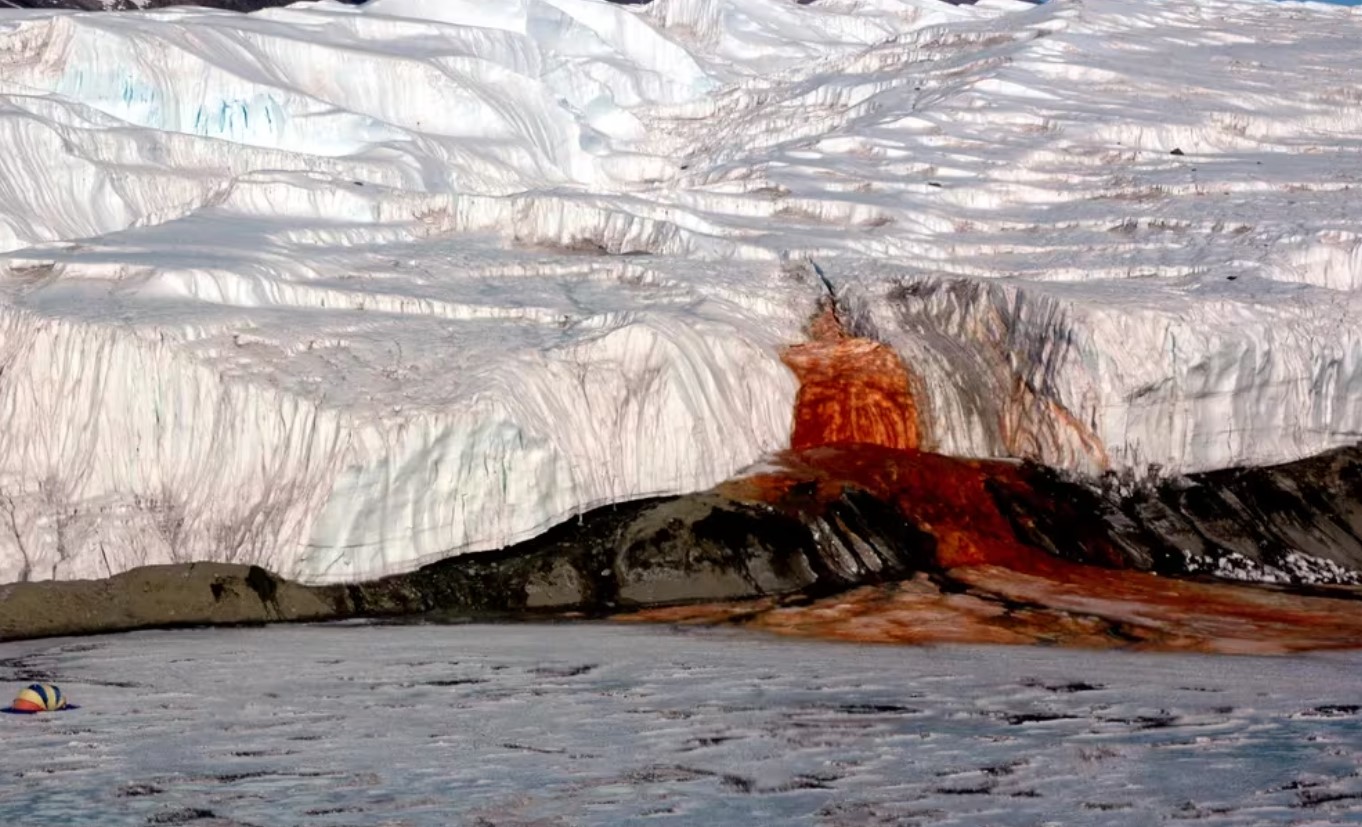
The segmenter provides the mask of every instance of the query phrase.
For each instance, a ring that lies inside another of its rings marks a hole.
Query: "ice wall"
[[[0,451],[7,471],[0,492],[0,526],[13,551],[3,557],[7,578],[102,575],[147,562],[212,558],[256,562],[313,582],[374,577],[460,551],[501,547],[599,504],[641,496],[707,487],[785,441],[795,382],[771,352],[797,332],[795,301],[788,326],[761,330],[753,313],[628,262],[544,251],[522,264],[507,260],[491,239],[350,244],[339,247],[297,241],[310,233],[243,223],[224,236],[232,218],[203,216],[116,239],[57,263],[29,264],[25,292],[14,294],[0,339]],[[112,263],[153,251],[158,266],[145,269]],[[753,270],[752,295],[761,294],[766,276]]]
[[[0,10],[0,507],[0,578],[100,576],[148,561],[211,558],[258,562],[303,581],[357,580],[524,538],[597,503],[708,486],[789,442],[796,381],[781,357],[830,294],[849,333],[889,344],[906,367],[921,445],[958,454],[1028,456],[1071,468],[1199,469],[1296,458],[1362,435],[1362,177],[1362,17],[1356,9],[1264,2],[993,1],[960,8],[932,0],[661,0],[630,8],[592,0],[376,0],[358,7],[325,2],[245,14],[181,8],[118,15]]]

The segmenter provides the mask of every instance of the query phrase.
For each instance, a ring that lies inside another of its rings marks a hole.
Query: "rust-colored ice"
[[[909,372],[897,354],[884,344],[846,334],[833,308],[827,307],[810,323],[810,341],[786,349],[783,359],[800,380],[791,444],[794,450],[825,445],[860,443],[907,449],[920,447],[920,436],[917,407],[914,400]]]

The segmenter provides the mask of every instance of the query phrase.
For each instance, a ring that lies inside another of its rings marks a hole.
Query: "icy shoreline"
[[[8,686],[37,674],[59,684],[83,709],[34,719],[2,719],[9,777],[0,793],[0,821],[9,824],[120,827],[193,818],[204,825],[385,824],[439,827],[452,823],[613,825],[626,822],[727,825],[765,823],[846,827],[903,823],[1024,825],[1049,820],[1121,826],[1200,818],[1213,825],[1355,821],[1360,807],[1356,653],[1283,659],[1225,658],[962,647],[899,649],[753,640],[721,634],[591,626],[474,626],[408,628],[353,626],[143,633],[101,639],[0,646],[0,682]]]

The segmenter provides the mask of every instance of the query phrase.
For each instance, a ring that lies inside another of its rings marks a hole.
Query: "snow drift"
[[[304,582],[350,581],[405,570],[442,556],[506,545],[600,503],[707,487],[788,443],[796,382],[780,357],[830,290],[856,333],[890,344],[910,368],[923,446],[958,454],[1027,456],[1072,469],[1201,469],[1298,458],[1362,435],[1362,139],[1362,15],[1356,9],[1261,2],[1131,5],[1104,0],[952,6],[932,0],[661,0],[636,8],[589,0],[374,0],[360,7],[324,2],[246,14],[187,8],[118,14],[0,10],[0,534],[0,580],[104,576],[142,563],[201,558],[257,563]]]

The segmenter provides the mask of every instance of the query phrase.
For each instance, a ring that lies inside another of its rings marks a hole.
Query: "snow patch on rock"
[[[1319,585],[1362,585],[1362,575],[1332,561],[1295,551],[1289,551],[1276,560],[1276,565],[1253,560],[1237,552],[1227,552],[1218,556],[1210,557],[1184,552],[1186,569],[1190,574],[1205,574],[1224,579],[1265,583]]]

